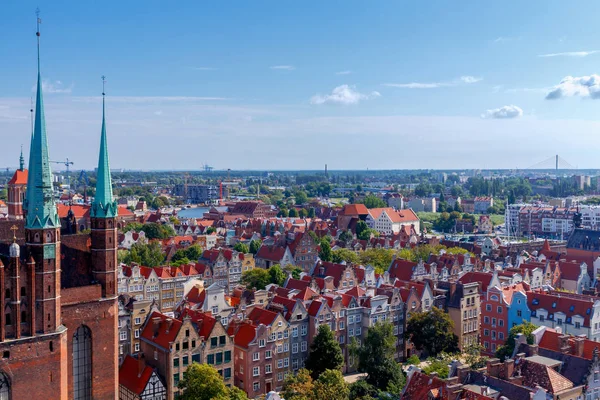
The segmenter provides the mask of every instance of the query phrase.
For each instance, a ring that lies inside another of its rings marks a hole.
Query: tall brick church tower
[[[24,219],[10,221],[13,238],[0,237],[0,400],[33,399],[111,400],[118,397],[118,308],[116,288],[116,219],[118,207],[112,196],[104,112],[104,97],[99,161],[97,194],[91,209],[92,235],[78,234],[61,236],[61,225],[55,202],[48,151],[40,70],[39,41],[40,35],[38,30],[38,76],[34,128],[32,133],[28,171],[21,165],[20,185],[27,188],[23,201]],[[5,253],[3,244],[12,242]]]
[[[103,88],[103,106],[100,150],[97,174],[96,194],[91,209],[91,247],[93,272],[97,281],[101,283],[103,296],[115,296],[117,292],[116,287],[117,241],[117,231],[116,218],[118,214],[117,204],[113,197],[108,152],[105,116],[105,93]]]

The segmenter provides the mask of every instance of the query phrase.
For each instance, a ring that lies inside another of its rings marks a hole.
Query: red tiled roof
[[[195,286],[191,288],[191,289],[185,297],[185,298],[189,303],[202,306],[204,303],[206,296],[206,291],[202,288],[200,288],[196,286]]]
[[[283,305],[285,307],[284,312],[285,310],[284,316],[288,322],[290,318],[291,318],[293,310],[296,304],[296,301],[288,298],[287,297],[277,296],[277,295],[273,297],[272,302],[274,303]]]
[[[571,318],[576,315],[584,318],[584,326],[589,327],[590,325],[590,317],[593,310],[593,301],[582,296],[563,294],[548,294],[537,291],[535,292],[527,292],[527,300],[529,309],[533,311],[541,309],[547,310],[548,314],[553,314],[557,312],[561,312],[565,314],[566,318]],[[533,304],[534,300],[535,300],[537,304]]]
[[[305,301],[311,300],[314,296],[317,296],[317,293],[309,287],[308,286],[305,288],[299,293],[294,296],[294,298],[299,299]]]
[[[427,399],[430,391],[442,388],[446,385],[445,381],[436,377],[431,377],[424,373],[415,370],[409,381],[400,398],[402,400],[408,400]]]
[[[216,324],[216,320],[210,312],[204,312],[197,310],[192,310],[186,307],[182,314],[182,318],[189,316],[196,325],[197,331],[200,336],[206,339],[209,337],[213,329]]]
[[[551,350],[558,352],[562,352],[560,345],[559,337],[564,334],[557,332],[553,329],[547,328],[544,332],[543,336],[539,343],[539,347]],[[584,341],[582,358],[590,360],[594,357],[594,351],[596,348],[600,348],[600,343],[591,340],[586,338],[577,338]],[[575,337],[570,336],[568,340],[572,353],[575,348]]]
[[[258,307],[255,307],[250,313],[247,318],[254,322],[253,323],[257,325],[261,324],[269,326],[274,322],[278,314],[274,312]]]
[[[180,320],[172,318],[158,312],[153,312],[150,316],[148,321],[143,329],[141,337],[151,342],[152,342],[165,349],[169,349],[171,344],[177,336],[182,324]],[[158,325],[158,329],[155,329],[155,324],[154,320],[156,317],[159,322]],[[171,325],[169,328],[168,324],[170,320]]]
[[[492,279],[493,275],[492,273],[482,272],[467,272],[466,274],[459,278],[459,282],[464,284],[476,282],[481,282],[482,286],[482,292],[487,292],[488,287]]]
[[[339,213],[339,215],[349,216],[354,215],[367,215],[369,212],[368,208],[363,204],[346,204]]]
[[[560,264],[561,275],[561,279],[569,280],[573,281],[577,281],[581,272],[580,263],[576,262],[561,261]]]
[[[128,209],[126,205],[119,205],[118,214],[120,217],[127,216],[134,216],[135,214],[129,209]]]
[[[392,281],[396,278],[402,280],[409,281],[412,277],[414,268],[418,265],[416,264],[418,263],[407,260],[396,258],[392,263],[389,269],[389,276]]]
[[[285,288],[287,289],[291,289],[302,290],[310,286],[310,277],[308,281],[306,280],[302,280],[291,278],[290,277],[287,281]]]
[[[366,290],[358,286],[355,286],[344,293],[348,295],[357,298],[357,299],[365,295],[366,291]]]
[[[119,369],[119,384],[122,385],[135,394],[139,395],[144,391],[153,372],[152,368],[144,363],[143,371],[140,373],[139,360],[127,354]]]
[[[275,262],[280,262],[284,256],[286,248],[278,246],[272,245],[274,246],[266,246],[264,245],[259,248],[259,250],[254,258],[259,258]]]
[[[321,309],[323,305],[323,302],[319,300],[313,300],[308,308],[308,314],[314,317],[316,316]]]
[[[8,184],[17,185],[25,185],[27,184],[28,176],[28,171],[29,170],[25,169],[22,171],[19,169],[17,169]]]
[[[257,327],[250,323],[242,323],[239,328],[235,334],[234,339],[234,343],[239,346],[246,348],[248,348],[249,344],[255,339],[256,335],[256,331]],[[228,332],[231,336],[231,334],[228,328]]]
[[[69,209],[72,210],[76,218],[89,217],[90,206],[86,205],[79,205],[75,204],[71,206],[60,203],[57,206],[57,211],[60,218],[66,218],[68,214]]]

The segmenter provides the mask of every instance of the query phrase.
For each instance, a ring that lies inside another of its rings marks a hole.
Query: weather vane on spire
[[[37,8],[36,9],[36,15],[37,19],[36,22],[37,26],[36,26],[37,46],[38,65],[38,69],[39,71],[40,55],[40,25],[42,21],[40,17],[40,11],[39,7]]]
[[[105,96],[105,88],[106,78],[104,75],[102,76],[101,77],[103,84],[103,90],[102,95]]]

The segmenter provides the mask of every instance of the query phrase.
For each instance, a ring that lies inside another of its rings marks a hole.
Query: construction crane
[[[73,162],[68,159],[67,157],[65,161],[49,161],[52,163],[65,165],[66,169],[67,181],[68,190],[70,191],[71,187],[70,186],[70,166],[74,164]]]

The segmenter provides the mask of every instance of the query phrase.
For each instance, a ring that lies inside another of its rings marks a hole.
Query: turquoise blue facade
[[[525,293],[519,292],[515,292],[512,297],[511,303],[508,309],[508,329],[510,330],[513,326],[521,324],[524,322],[531,322],[531,312],[527,304],[527,297]]]

